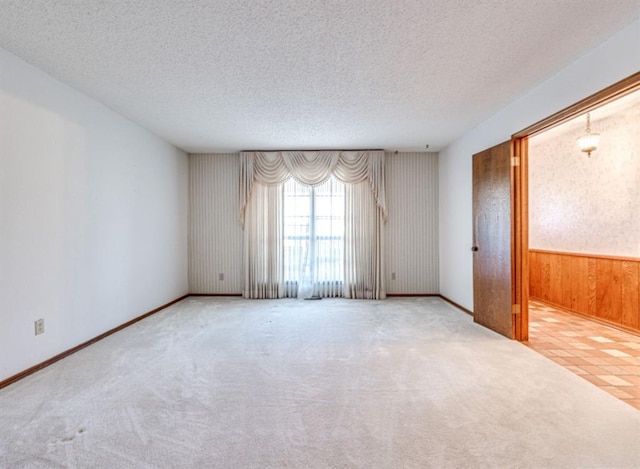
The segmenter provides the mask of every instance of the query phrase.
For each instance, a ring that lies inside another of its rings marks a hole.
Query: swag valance
[[[254,181],[266,186],[271,186],[283,183],[291,176],[303,184],[313,186],[323,183],[332,175],[343,182],[349,184],[355,184],[368,181],[377,206],[385,221],[387,216],[384,186],[384,151],[283,151],[281,152],[242,152],[240,163],[240,192],[239,197],[241,221],[244,227],[246,205],[251,197]]]

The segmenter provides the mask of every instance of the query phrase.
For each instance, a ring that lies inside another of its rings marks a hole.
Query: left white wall
[[[188,163],[186,154],[102,105],[56,80],[0,48],[0,381],[187,293],[187,245]],[[45,319],[45,334],[34,336],[34,320]]]

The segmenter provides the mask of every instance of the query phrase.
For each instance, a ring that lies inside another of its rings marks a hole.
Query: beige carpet
[[[618,400],[519,343],[507,340],[473,323],[470,317],[436,298],[414,298],[379,301],[328,300],[244,300],[237,298],[189,298],[24,380],[0,391],[0,466],[4,468],[506,468],[640,468],[640,412]]]

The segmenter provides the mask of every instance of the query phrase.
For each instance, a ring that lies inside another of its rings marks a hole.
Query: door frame
[[[511,153],[515,160],[515,170],[512,185],[512,200],[514,209],[512,213],[512,294],[513,304],[517,306],[514,312],[513,331],[515,340],[527,341],[529,333],[528,327],[529,319],[528,314],[529,292],[529,245],[528,180],[528,139],[551,128],[617,99],[640,89],[640,71],[595,93],[512,135],[511,140]]]

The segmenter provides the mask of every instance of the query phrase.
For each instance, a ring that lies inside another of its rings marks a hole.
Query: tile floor
[[[524,343],[533,349],[620,399],[640,410],[640,336],[629,333],[597,323],[532,300],[529,307],[529,341]]]

